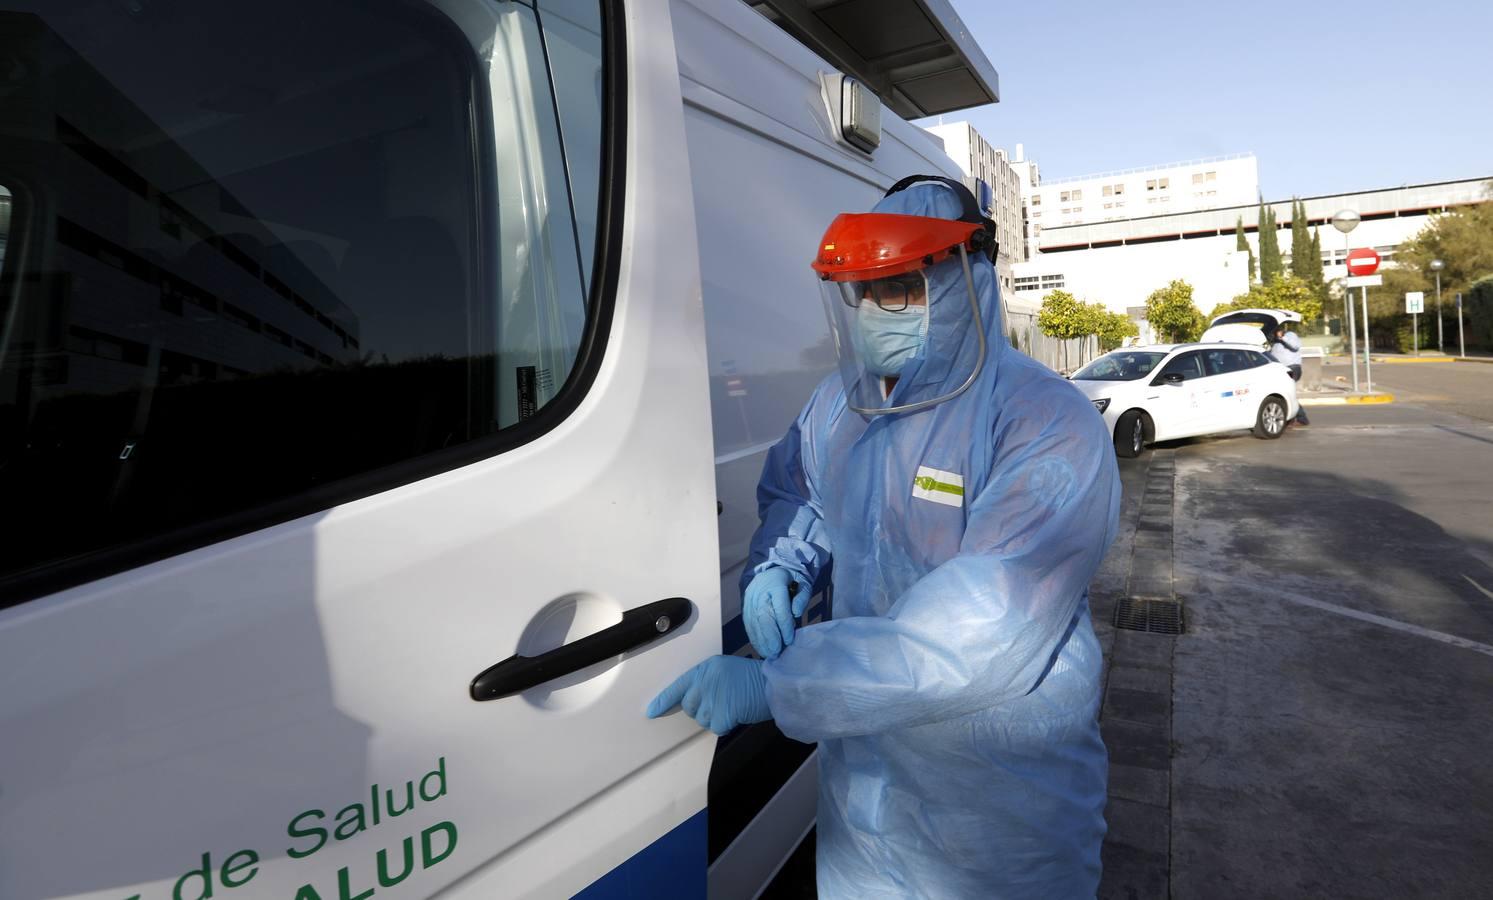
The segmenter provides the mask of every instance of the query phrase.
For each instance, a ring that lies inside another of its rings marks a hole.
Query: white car
[[[1074,384],[1091,400],[1113,434],[1116,453],[1122,457],[1136,457],[1147,443],[1251,428],[1259,438],[1277,439],[1299,409],[1295,386],[1287,368],[1246,343],[1195,343],[1120,349],[1100,357],[1070,376]]]

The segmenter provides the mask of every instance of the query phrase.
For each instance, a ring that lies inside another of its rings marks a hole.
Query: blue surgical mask
[[[909,360],[922,348],[926,341],[928,319],[926,306],[910,306],[903,311],[891,312],[882,309],[872,301],[864,301],[856,308],[856,327],[854,333],[856,349],[869,372],[882,377],[898,376]]]

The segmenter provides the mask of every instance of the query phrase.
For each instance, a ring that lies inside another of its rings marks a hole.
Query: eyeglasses
[[[914,299],[922,299],[926,294],[926,287],[922,274],[910,273],[871,281],[845,283],[841,296],[849,307],[857,307],[865,299],[873,300],[881,309],[891,312],[904,311]]]

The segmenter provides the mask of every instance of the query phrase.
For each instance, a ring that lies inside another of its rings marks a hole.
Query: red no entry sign
[[[1371,275],[1375,273],[1381,261],[1379,254],[1371,248],[1352,249],[1347,255],[1346,264],[1350,275],[1357,276]]]

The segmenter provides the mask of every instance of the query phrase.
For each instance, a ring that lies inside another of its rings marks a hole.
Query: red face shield
[[[972,249],[974,234],[981,230],[981,225],[947,219],[883,213],[846,214],[840,215],[832,222],[821,241],[815,261],[811,265],[822,279],[836,282],[876,280],[920,270],[950,257],[961,248]]]

